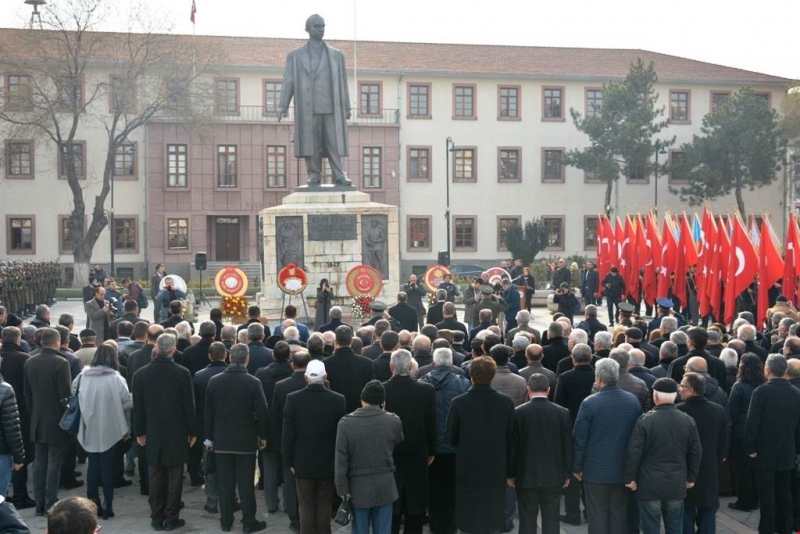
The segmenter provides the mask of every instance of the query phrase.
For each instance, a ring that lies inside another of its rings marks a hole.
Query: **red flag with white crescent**
[[[195,0],[192,0],[192,5],[191,10],[190,19],[193,24],[195,23],[195,18],[197,10]]]
[[[736,312],[736,298],[750,286],[758,273],[759,265],[758,255],[748,233],[744,228],[738,217],[733,220],[733,233],[731,244],[725,294],[725,324],[732,322]]]

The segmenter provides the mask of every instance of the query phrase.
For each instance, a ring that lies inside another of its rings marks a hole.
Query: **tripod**
[[[203,304],[210,307],[211,305],[204,295],[203,288],[203,269],[198,269],[200,276],[200,281],[199,296],[196,300],[198,305]]]

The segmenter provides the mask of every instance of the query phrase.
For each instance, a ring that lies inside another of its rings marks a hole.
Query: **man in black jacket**
[[[515,411],[514,456],[514,480],[519,508],[519,532],[535,532],[537,515],[540,507],[542,512],[542,534],[556,534],[560,533],[559,512],[561,490],[570,484],[570,473],[572,465],[572,421],[568,410],[547,400],[550,392],[549,380],[545,375],[534,373],[527,381],[530,401],[517,407]]]
[[[622,299],[625,289],[625,284],[623,279],[620,275],[616,266],[612,266],[609,273],[605,276],[602,282],[604,296],[606,297],[608,313],[609,324],[613,327],[616,316],[615,306],[618,306]]]
[[[330,516],[334,487],[334,467],[335,447],[338,421],[346,414],[345,397],[324,387],[326,375],[324,362],[314,360],[309,362],[304,373],[305,381],[308,385],[304,389],[287,394],[282,429],[282,448],[285,466],[296,476],[298,496],[301,534],[330,533]]]
[[[208,353],[209,364],[194,375],[193,380],[195,399],[195,405],[198,421],[204,421],[205,398],[208,385],[211,378],[224,371],[228,365],[225,361],[228,352],[222,342],[215,342],[210,345]],[[215,514],[218,512],[218,490],[216,480],[216,474],[206,469],[204,488],[206,499],[204,508],[207,512]],[[204,432],[199,432],[198,440],[203,448],[204,465],[209,466],[209,455],[213,454],[203,446]],[[202,425],[198,430],[203,430]]]
[[[596,295],[598,291],[599,281],[599,275],[595,267],[593,262],[586,262],[585,269],[581,271],[581,292],[586,305],[593,305],[598,302]]]
[[[469,335],[468,330],[464,324],[457,320],[456,314],[457,314],[455,305],[451,302],[445,302],[442,307],[442,311],[443,319],[434,325],[439,330],[445,329],[455,331],[460,331],[464,334],[465,338]]]
[[[30,439],[35,443],[34,488],[34,497],[36,501],[36,514],[42,516],[58,499],[57,495],[60,484],[62,463],[71,441],[71,436],[61,429],[59,423],[65,409],[62,401],[70,395],[71,387],[69,362],[57,352],[60,346],[61,336],[57,330],[43,327],[41,337],[42,350],[36,357],[26,360],[23,370],[25,402],[31,416]]]
[[[24,364],[31,357],[20,348],[21,332],[17,327],[8,326],[2,329],[2,347],[0,347],[0,372],[6,381],[14,390],[17,401],[25,453],[25,458],[23,466],[12,473],[14,492],[13,504],[18,509],[23,509],[35,506],[35,502],[29,496],[27,489],[28,470],[27,466],[33,462],[34,450],[33,443],[30,437],[30,412],[25,400],[24,389]]]
[[[117,328],[122,321],[127,321],[134,325],[138,322],[144,322],[149,324],[149,321],[140,317],[139,312],[138,303],[134,300],[126,300],[123,306],[124,310],[124,314],[120,317],[110,322],[109,327],[109,339],[117,339],[118,335]]]
[[[327,331],[333,331],[339,326],[343,324],[341,319],[342,315],[342,309],[338,306],[332,306],[329,312],[330,321],[329,322],[319,326],[317,329],[318,332],[323,333]]]
[[[185,526],[185,520],[179,518],[181,505],[183,467],[188,458],[188,449],[195,443],[198,430],[191,379],[188,370],[172,361],[177,346],[175,336],[161,333],[156,342],[156,358],[133,374],[134,428],[139,446],[145,448],[149,474],[149,501],[151,509],[151,527],[157,530],[173,530]]]
[[[248,371],[251,375],[255,375],[258,370],[267,366],[273,361],[272,350],[264,345],[265,336],[268,332],[268,327],[266,327],[259,322],[253,322],[247,327],[247,331],[249,356]]]
[[[397,294],[397,304],[388,309],[389,315],[398,322],[399,322],[402,328],[411,332],[417,332],[419,327],[418,320],[418,311],[408,304],[408,296],[403,290]],[[424,319],[424,310],[422,316]]]
[[[426,315],[426,324],[431,324],[435,325],[443,320],[443,306],[446,301],[447,293],[444,289],[438,289],[435,294],[436,298],[436,302],[428,307]]]
[[[707,353],[704,349],[707,342],[707,333],[704,328],[692,327],[687,332],[689,352],[685,355],[678,358],[673,361],[669,368],[668,376],[679,383],[684,373],[684,369],[689,359],[695,356],[699,356],[706,360],[708,367],[708,373],[720,384],[726,384],[726,373],[725,364],[718,358],[714,357]]]
[[[629,439],[624,474],[625,486],[636,493],[639,503],[640,530],[644,534],[659,534],[662,516],[664,521],[666,532],[681,532],[683,528],[683,503],[687,490],[694,486],[699,472],[702,450],[695,422],[691,417],[675,409],[674,403],[678,392],[678,385],[673,379],[660,378],[653,385],[653,400],[655,408],[641,416],[637,421]]]
[[[374,324],[373,341],[369,346],[364,348],[363,355],[373,361],[377,359],[384,351],[381,347],[381,338],[384,332],[391,330],[391,324],[386,320],[381,319]]]
[[[726,458],[728,435],[728,417],[724,408],[709,401],[704,397],[705,379],[700,373],[686,372],[680,384],[681,397],[686,401],[677,405],[677,409],[686,413],[694,419],[697,427],[702,448],[702,456],[699,472],[695,486],[688,491],[684,505],[684,532],[696,532],[703,534],[715,532],[716,521],[715,517],[719,504],[719,467]]]
[[[193,377],[198,371],[207,367],[209,360],[209,349],[215,338],[216,334],[216,326],[214,322],[210,321],[203,321],[199,327],[198,332],[201,337],[200,341],[184,350],[183,355],[183,364],[189,371]]]
[[[558,363],[564,358],[570,356],[570,350],[567,343],[567,339],[564,336],[564,328],[562,324],[557,322],[552,322],[548,328],[548,338],[547,342],[543,348],[543,352],[542,365],[553,372],[557,372]]]
[[[371,360],[356,355],[350,346],[352,341],[353,333],[349,326],[343,325],[335,330],[335,349],[332,355],[324,360],[328,378],[331,389],[345,396],[347,413],[354,411],[360,407],[361,400],[360,396],[364,386],[368,382],[373,379],[373,366]]]
[[[745,426],[744,445],[745,452],[754,460],[760,506],[759,534],[786,532],[792,525],[792,498],[790,482],[791,472],[796,463],[796,454],[800,452],[800,391],[792,386],[785,378],[787,363],[783,355],[772,355],[767,358],[764,370],[767,381],[753,392]]]
[[[421,533],[425,511],[428,507],[428,467],[434,458],[437,441],[435,407],[435,388],[426,382],[418,382],[410,377],[412,356],[409,351],[401,349],[392,352],[390,364],[393,377],[383,384],[386,392],[385,410],[399,416],[402,423],[404,440],[394,448],[395,480],[399,496],[394,504],[392,525],[394,532],[399,532],[401,519],[405,516],[404,525],[405,531],[410,533]]]
[[[399,341],[399,337],[397,333],[390,330],[383,333],[380,339],[380,345],[383,351],[381,355],[372,362],[373,368],[373,376],[378,380],[384,382],[390,379],[392,375],[390,364],[391,354],[397,347]]]
[[[269,435],[269,419],[268,408],[260,382],[247,372],[248,348],[242,344],[232,346],[230,358],[231,362],[224,372],[210,379],[206,393],[204,421],[204,428],[207,439],[206,445],[214,451],[219,495],[220,520],[222,532],[230,532],[234,521],[233,510],[235,491],[237,487],[241,501],[243,530],[246,533],[266,530],[266,522],[256,519],[256,502],[254,485],[256,450],[266,446]]]
[[[401,292],[407,296],[407,301],[410,307],[414,309],[417,315],[417,324],[420,329],[423,325],[425,320],[425,307],[423,303],[423,297],[427,297],[427,291],[425,287],[418,282],[417,276],[412,274],[409,278],[409,282],[401,287]],[[412,332],[417,330],[417,328],[409,328],[405,326],[403,327]]]

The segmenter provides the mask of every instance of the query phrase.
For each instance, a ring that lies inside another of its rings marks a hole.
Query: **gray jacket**
[[[518,375],[512,373],[506,365],[497,367],[496,373],[491,383],[492,388],[511,397],[515,407],[524,403],[528,400],[527,393],[527,383],[525,379]]]
[[[72,388],[73,396],[79,387],[78,395],[81,411],[81,417],[77,439],[87,452],[102,453],[110,449],[130,431],[130,414],[134,404],[125,379],[114,369],[103,366],[88,367],[73,381]]]
[[[398,498],[394,475],[395,468],[393,458],[394,447],[404,440],[400,418],[375,406],[366,406],[358,409],[342,418],[338,424],[336,443],[335,470],[335,482],[337,493],[340,497],[350,493],[353,508],[370,508],[392,503]]]

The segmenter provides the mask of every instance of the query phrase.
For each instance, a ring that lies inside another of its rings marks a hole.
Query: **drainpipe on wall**
[[[148,199],[148,169],[147,162],[148,146],[147,137],[149,124],[145,124],[143,138],[143,150],[139,151],[144,157],[144,164],[140,167],[143,169],[142,176],[143,178],[144,210],[143,224],[142,229],[143,233],[144,267],[145,265],[144,279],[148,280],[149,268],[149,217],[148,208],[149,204]]]

